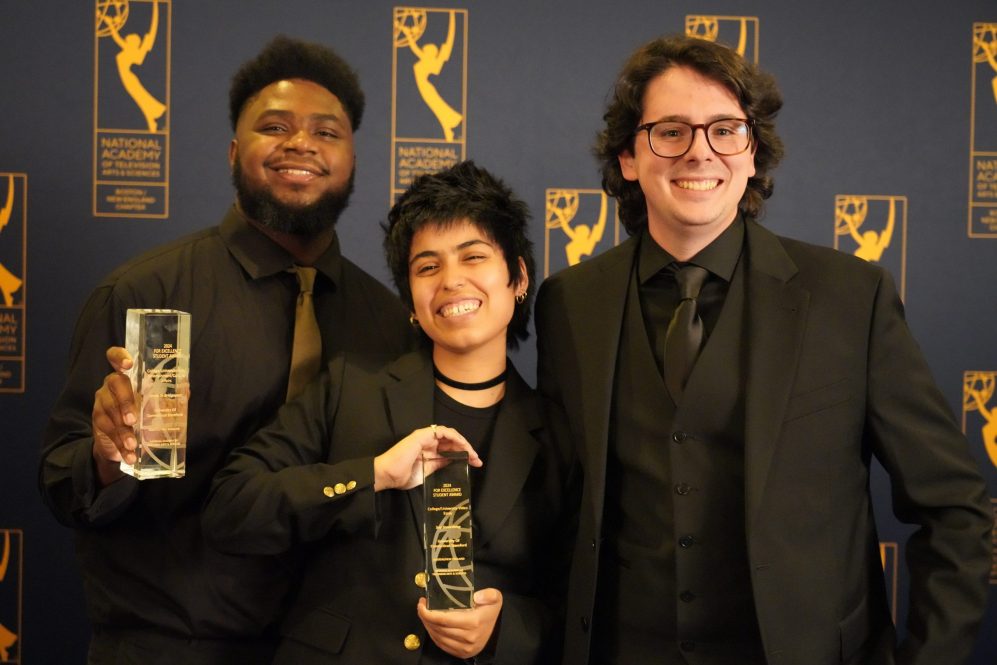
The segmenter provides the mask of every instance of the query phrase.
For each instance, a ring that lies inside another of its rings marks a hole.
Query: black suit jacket
[[[416,663],[420,652],[405,649],[405,637],[415,634],[424,645],[429,639],[416,613],[417,598],[424,592],[414,583],[416,573],[424,570],[421,511],[412,491],[373,492],[373,458],[416,429],[432,423],[434,382],[429,354],[420,352],[403,356],[383,369],[371,369],[340,358],[295,401],[282,408],[275,422],[234,453],[216,478],[203,520],[208,540],[227,553],[277,553],[302,545],[312,545],[300,590],[282,626],[283,637],[276,663]],[[557,657],[544,649],[559,647],[552,592],[556,524],[559,514],[558,466],[545,437],[538,397],[510,366],[505,398],[500,408],[477,502],[472,506],[476,588],[497,587],[504,596],[493,657],[478,662],[548,664]]]
[[[748,360],[745,393],[745,518],[754,600],[769,664],[828,665],[839,663],[929,665],[961,663],[968,657],[987,598],[992,518],[981,474],[903,318],[903,308],[889,275],[881,268],[832,250],[778,237],[753,222],[746,223],[746,329],[742,332]],[[633,237],[620,246],[545,281],[538,298],[539,387],[568,417],[582,495],[567,605],[564,664],[588,663],[589,627],[596,590],[613,379],[627,288],[638,244]],[[910,587],[908,638],[896,649],[887,605],[869,488],[870,460],[874,455],[890,475],[895,515],[918,527],[906,545]],[[690,382],[724,380],[694,372]]]

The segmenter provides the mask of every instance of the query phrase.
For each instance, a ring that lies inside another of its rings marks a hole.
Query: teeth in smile
[[[442,307],[440,311],[441,315],[446,318],[449,317],[457,316],[477,310],[480,306],[480,302],[476,301],[461,301],[463,302],[456,303]]]
[[[719,180],[700,180],[690,181],[680,180],[675,182],[677,186],[684,189],[699,191],[706,191],[714,189],[719,185]]]
[[[312,175],[311,171],[300,169],[283,168],[278,170],[282,173],[294,175]]]

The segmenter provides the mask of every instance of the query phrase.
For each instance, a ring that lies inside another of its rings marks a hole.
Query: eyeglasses
[[[635,134],[646,130],[651,151],[657,156],[667,158],[679,157],[687,153],[693,143],[696,130],[702,129],[710,147],[717,155],[730,156],[742,153],[752,145],[751,119],[723,118],[707,123],[694,125],[679,121],[659,121],[643,124],[636,128]]]

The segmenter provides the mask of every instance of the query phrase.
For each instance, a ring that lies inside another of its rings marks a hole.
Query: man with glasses
[[[884,269],[845,254],[776,236],[756,222],[773,185],[769,174],[784,152],[773,123],[782,102],[773,78],[722,45],[683,37],[654,40],[632,55],[619,77],[597,145],[606,192],[618,200],[620,219],[632,236],[620,246],[551,278],[542,286],[537,307],[540,388],[569,422],[579,506],[578,531],[567,602],[565,664],[813,664],[962,663],[968,657],[987,598],[992,518],[981,473],[906,324],[894,284]],[[917,527],[906,546],[910,585],[907,637],[898,646],[888,606],[869,486],[872,456],[889,472],[897,517]]]

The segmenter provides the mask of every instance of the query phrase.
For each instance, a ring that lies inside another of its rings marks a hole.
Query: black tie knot
[[[675,272],[675,277],[679,290],[680,300],[696,299],[699,295],[701,289],[709,274],[709,270],[693,264],[679,264],[677,263],[672,265]]]

